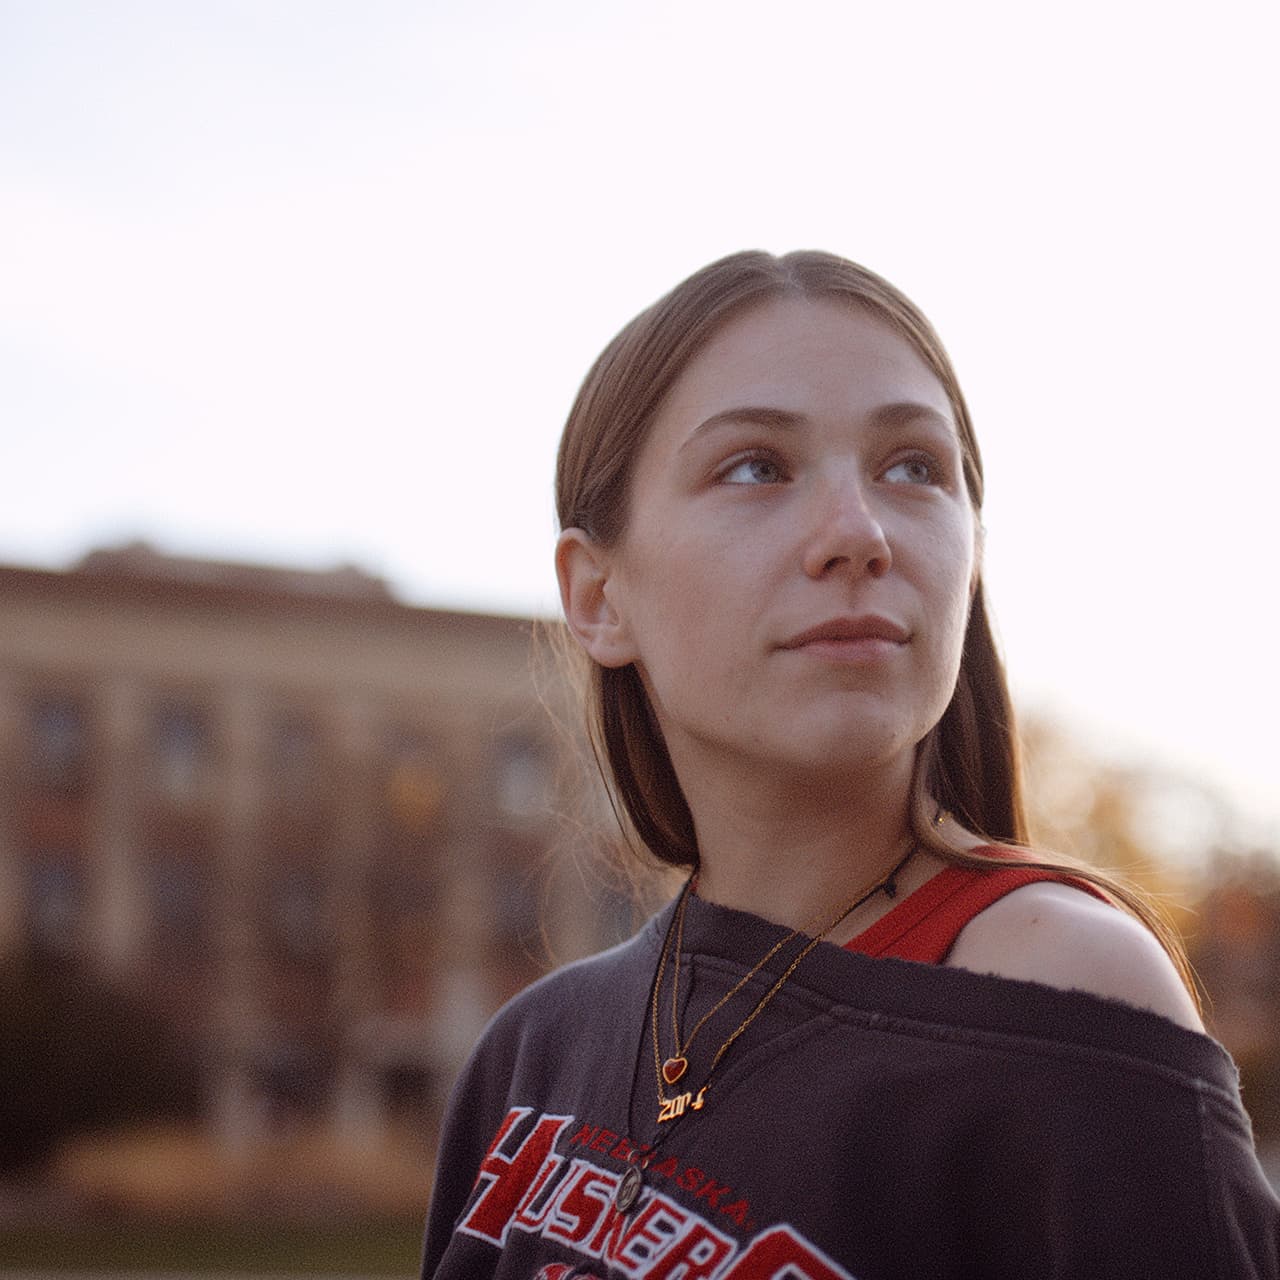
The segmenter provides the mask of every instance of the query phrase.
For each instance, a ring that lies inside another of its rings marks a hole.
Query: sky
[[[1061,716],[1092,750],[1222,789],[1258,838],[1280,839],[1280,679],[1276,678],[1277,330],[1275,7],[1251,0],[1204,5],[1088,0],[1073,4],[714,0],[484,2],[365,0],[0,0],[0,562],[61,567],[95,547],[141,538],[176,553],[320,567],[350,562],[382,576],[409,602],[510,613],[554,612],[552,465],[561,424],[587,366],[620,325],[695,268],[734,249],[826,247],[882,272],[925,308],[949,346],[976,421],[988,473],[986,577],[1019,702]]]

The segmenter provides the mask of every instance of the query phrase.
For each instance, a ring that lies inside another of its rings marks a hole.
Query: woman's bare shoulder
[[[1153,935],[1141,923],[1124,912],[1068,884],[1046,881],[1020,887],[983,910],[962,930],[946,960],[947,965],[993,975],[1036,982],[1062,989],[1078,989],[1155,1012],[1188,1029],[1202,1031],[1204,1027],[1173,963]]]

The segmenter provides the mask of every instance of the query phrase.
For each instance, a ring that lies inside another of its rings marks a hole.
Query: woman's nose
[[[892,553],[882,524],[870,501],[863,479],[847,475],[825,479],[815,503],[813,525],[804,557],[804,571],[814,579],[835,572],[845,571],[857,576],[866,573],[873,577],[883,577],[892,564]]]

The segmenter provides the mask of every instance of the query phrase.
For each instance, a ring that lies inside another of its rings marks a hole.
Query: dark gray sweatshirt
[[[425,1242],[423,1276],[448,1280],[644,1277],[648,1280],[891,1280],[1184,1277],[1226,1280],[1280,1277],[1280,1205],[1258,1165],[1232,1062],[1219,1044],[1152,1014],[1088,995],[893,959],[873,959],[820,943],[707,1076],[715,1054],[795,956],[804,939],[788,945],[702,1028],[688,1054],[689,1070],[665,1096],[689,1095],[681,1116],[660,1125],[650,997],[671,906],[624,945],[548,976],[513,1000],[491,1023],[453,1092],[443,1134]],[[753,916],[694,899],[687,910],[680,982],[682,1035],[786,932]],[[659,1010],[659,1059],[673,1041],[669,965]],[[619,1186],[633,1168],[641,1174],[639,1193],[627,1213],[618,1208]]]

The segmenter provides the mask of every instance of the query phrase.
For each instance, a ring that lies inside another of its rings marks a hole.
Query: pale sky
[[[1280,830],[1280,681],[1277,672],[1277,259],[1275,8],[1269,3],[953,3],[715,0],[674,3],[242,0],[0,0],[0,421],[4,444],[0,562],[64,566],[91,547],[141,537],[181,553],[313,565],[355,561],[415,603],[515,612],[553,610],[551,472],[560,425],[588,363],[622,323],[694,268],[737,248],[827,247],[881,271],[923,305],[952,349],[988,463],[987,580],[1020,701],[1061,711],[1100,752],[1160,762],[1226,788],[1266,836]]]

